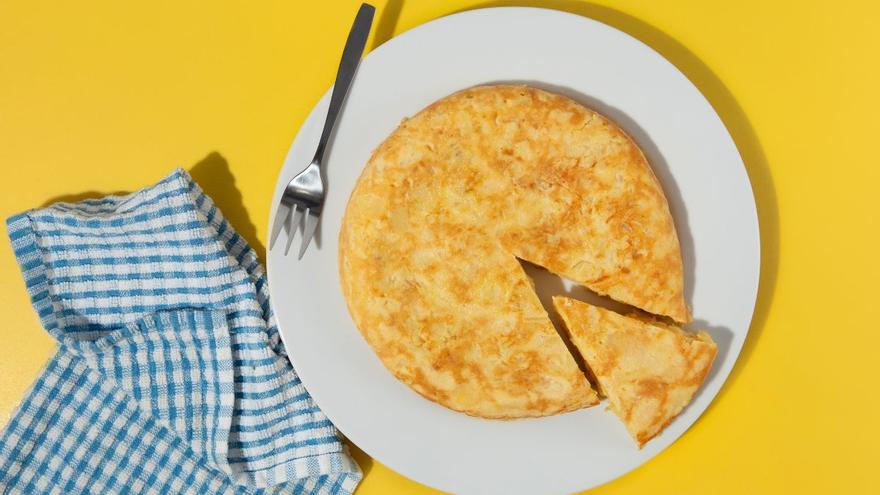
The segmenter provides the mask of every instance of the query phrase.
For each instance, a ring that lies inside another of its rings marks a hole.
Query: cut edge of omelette
[[[596,397],[562,401],[564,406],[502,411],[493,406],[461,404],[452,387],[477,389],[479,383],[460,371],[468,366],[493,369],[483,381],[501,384],[493,367],[445,343],[445,332],[440,346],[423,345],[424,328],[432,329],[419,320],[415,338],[393,308],[415,308],[404,295],[413,291],[409,276],[387,277],[392,296],[372,281],[386,279],[388,259],[408,261],[413,251],[399,252],[394,249],[414,241],[407,216],[397,214],[412,204],[393,204],[384,198],[418,198],[430,195],[407,194],[409,188],[426,184],[425,192],[439,189],[438,177],[460,177],[457,173],[438,174],[462,156],[484,157],[491,163],[522,166],[522,173],[505,176],[524,191],[546,191],[545,186],[570,193],[576,199],[566,215],[544,215],[523,223],[528,229],[507,229],[522,234],[518,245],[507,239],[498,251],[534,263],[621,302],[684,322],[690,318],[683,294],[681,249],[664,191],[641,150],[618,125],[570,98],[531,87],[501,85],[473,87],[439,100],[403,123],[374,151],[350,196],[340,232],[339,272],[346,303],[358,329],[388,369],[403,382],[426,397],[446,407],[480,417],[528,417],[565,412],[575,403],[594,402]],[[515,389],[541,395],[546,388],[536,383],[544,359],[520,359],[531,364],[500,375],[530,375],[530,379],[516,380]],[[545,223],[560,231],[559,218],[569,218],[566,244],[547,238],[556,248],[541,245],[540,256],[526,247],[536,245],[534,231]],[[502,137],[497,152],[484,152],[485,140],[466,141],[464,137],[476,135],[470,125],[485,121]],[[496,128],[505,111],[514,130],[544,129],[551,113],[558,125],[537,137],[508,136]],[[459,276],[437,277],[437,283],[458,287],[458,293],[467,295],[471,280]],[[470,335],[480,335],[491,314],[472,319]],[[490,197],[497,192],[493,182],[467,184]],[[419,264],[428,264],[440,255],[430,249],[420,251]],[[523,357],[520,346],[504,344],[493,346]],[[474,112],[473,101],[482,101],[495,114]],[[532,128],[520,123],[523,111],[534,111]],[[586,195],[577,186],[601,184],[605,195],[597,195],[593,186]],[[448,210],[458,212],[454,225],[460,223],[462,201],[452,201]],[[502,241],[501,233],[478,226],[487,238]],[[532,347],[535,356],[545,357],[552,344]],[[439,202],[424,201],[420,212],[433,211]],[[536,208],[508,208],[503,212],[552,211]],[[464,142],[477,151],[467,155],[459,149]],[[387,249],[371,257],[364,253],[380,252],[378,238]],[[471,402],[477,399],[477,393],[461,393]],[[428,312],[424,319],[439,319],[436,312]],[[585,215],[596,220],[595,225],[581,221]],[[569,151],[549,155],[544,151],[561,149]],[[396,180],[379,179],[396,172]],[[494,204],[506,205],[507,194]],[[455,120],[457,112],[472,116]],[[547,160],[559,166],[548,167],[540,160]],[[443,321],[435,326],[446,328],[451,323]],[[485,393],[485,401],[492,402],[492,393]],[[596,249],[585,248],[593,238]],[[437,219],[440,214],[417,217]],[[359,235],[376,231],[383,235]],[[467,305],[467,297],[455,302]],[[473,273],[471,269],[451,273]],[[574,369],[565,374],[574,378]]]
[[[623,153],[607,155],[591,166],[602,163],[620,173],[631,174],[630,180],[639,183],[642,199],[632,189],[626,199],[626,203],[607,217],[608,226],[625,236],[636,231],[644,231],[643,235],[626,241],[632,250],[647,239],[654,243],[646,252],[632,253],[633,261],[637,256],[640,262],[610,270],[602,269],[600,274],[582,272],[581,265],[599,264],[595,258],[572,260],[572,264],[560,263],[558,259],[547,259],[547,247],[543,246],[536,252],[522,248],[535,245],[532,237],[525,240],[526,246],[513,246],[505,241],[505,248],[512,254],[580,284],[594,292],[660,317],[669,318],[679,324],[690,323],[692,316],[684,294],[684,270],[680,239],[666,193],[645,153],[634,139],[618,123],[596,110],[566,95],[526,85],[501,85],[474,86],[444,98],[441,102],[460,97],[470,98],[482,92],[493,93],[509,92],[527,94],[534,100],[546,99],[558,108],[585,112],[591,125],[604,128],[611,135],[626,143]],[[552,173],[541,177],[548,182],[571,191],[573,186]],[[655,224],[645,225],[645,211],[638,209],[638,201],[648,201]],[[597,258],[615,257],[615,252],[599,253]],[[597,196],[596,191],[590,191],[583,199]],[[634,214],[633,221],[625,221],[626,216]],[[669,249],[655,248],[664,244]]]
[[[717,353],[717,346],[706,331],[692,333],[643,315],[625,316],[613,311],[568,298],[555,296],[553,302],[573,343],[581,354],[596,382],[599,394],[609,400],[609,407],[621,420],[630,434],[640,447],[659,434],[689,403],[706,378]]]

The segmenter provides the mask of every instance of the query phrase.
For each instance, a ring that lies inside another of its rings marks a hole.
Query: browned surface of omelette
[[[553,327],[515,257],[525,259],[618,300],[683,322],[689,318],[684,301],[681,257],[677,237],[663,192],[640,150],[620,129],[598,114],[565,97],[523,86],[486,86],[462,91],[439,101],[405,122],[376,149],[350,197],[340,234],[339,267],[343,291],[355,323],[387,367],[421,394],[450,408],[485,417],[541,416],[595,404],[597,399]]]
[[[578,349],[598,384],[601,394],[609,399],[611,410],[620,418],[640,447],[658,434],[683,410],[707,376],[717,352],[717,346],[706,332],[691,333],[649,318],[634,316],[624,316],[609,310],[566,298],[554,297],[554,305],[562,317],[572,341]]]

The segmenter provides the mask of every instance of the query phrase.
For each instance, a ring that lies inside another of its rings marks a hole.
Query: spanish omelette
[[[691,333],[653,318],[638,315],[624,316],[612,311],[568,298],[554,296],[553,303],[564,322],[570,337],[584,359],[599,388],[600,394],[608,398],[610,408],[623,422],[640,447],[658,434],[684,409],[705,379],[717,353],[717,347],[707,332]]]
[[[501,85],[472,88],[444,98],[404,122],[374,151],[351,195],[340,232],[339,267],[343,293],[357,327],[392,373],[424,396],[450,408],[483,417],[509,418],[547,415],[595,404],[598,399],[555,331],[516,258],[527,260],[625,303],[684,322],[690,318],[684,302],[680,247],[665,197],[642,152],[625,133],[607,119],[568,98],[530,87]]]

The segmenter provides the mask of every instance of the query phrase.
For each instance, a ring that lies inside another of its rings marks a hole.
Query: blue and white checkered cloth
[[[44,328],[58,341],[59,347],[0,437],[0,493],[237,493],[350,494],[363,476],[341,443],[336,430],[304,388],[287,359],[270,309],[265,275],[256,255],[187,173],[179,169],[156,185],[132,194],[32,210],[8,219],[8,230],[29,293]]]

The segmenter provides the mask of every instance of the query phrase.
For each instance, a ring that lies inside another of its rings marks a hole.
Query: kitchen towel
[[[350,494],[363,476],[339,438],[338,432],[310,397],[287,358],[271,310],[264,271],[256,255],[186,172],[178,169],[158,184],[129,195],[53,205],[8,218],[8,232],[34,307],[45,330],[58,342],[57,350],[0,436],[0,493],[135,493]]]

